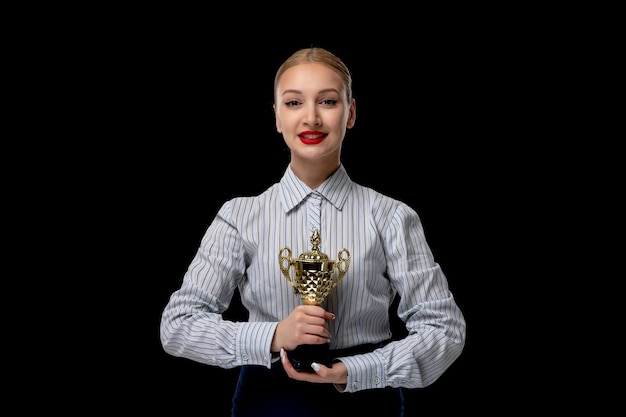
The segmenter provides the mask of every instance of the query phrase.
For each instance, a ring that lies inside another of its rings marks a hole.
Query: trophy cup
[[[317,229],[313,229],[311,238],[312,250],[303,253],[296,259],[291,259],[291,248],[283,247],[279,252],[279,262],[281,271],[294,289],[294,293],[299,295],[303,302],[308,305],[321,305],[326,298],[346,274],[350,264],[350,252],[345,248],[338,252],[338,260],[330,260],[327,255],[321,252],[319,248],[321,241],[320,235]],[[310,363],[315,362],[330,366],[329,347],[326,343],[315,345],[300,345],[289,353],[289,359],[294,368],[299,371],[313,372]],[[294,266],[294,275],[290,273],[291,266]]]

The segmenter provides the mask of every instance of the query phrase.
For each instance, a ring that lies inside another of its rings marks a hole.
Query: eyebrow
[[[327,93],[332,92],[336,93],[340,95],[341,93],[337,89],[331,88],[327,88],[329,89],[325,89],[318,92],[318,94],[323,94]],[[285,90],[282,94],[284,97],[284,95],[289,93],[298,94],[302,94],[302,92],[301,90],[291,89],[287,89],[289,90]]]

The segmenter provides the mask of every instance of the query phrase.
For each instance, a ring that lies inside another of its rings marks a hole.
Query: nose
[[[309,126],[317,126],[321,125],[321,119],[317,110],[317,106],[310,106],[307,110],[305,117],[304,123]]]

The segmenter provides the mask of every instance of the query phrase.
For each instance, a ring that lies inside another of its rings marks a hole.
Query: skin
[[[276,128],[282,136],[291,153],[290,166],[294,173],[312,189],[319,187],[340,165],[341,150],[346,131],[354,126],[356,115],[356,104],[354,99],[348,100],[346,88],[338,74],[332,68],[320,63],[303,63],[290,68],[284,72],[278,81],[275,93],[276,101],[274,105]],[[317,383],[346,384],[348,374],[345,365],[340,362],[334,363],[331,369],[321,364],[315,373],[297,372],[288,360],[288,352],[301,344],[317,344],[328,343],[331,336],[326,322],[335,318],[334,314],[326,311],[321,307],[310,305],[300,305],[294,309],[290,315],[277,325],[271,348],[272,352],[281,352],[281,360],[286,373],[293,379]]]

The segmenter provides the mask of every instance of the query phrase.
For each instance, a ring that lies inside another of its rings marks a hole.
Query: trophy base
[[[329,344],[325,343],[326,344],[310,345],[300,345],[292,351],[288,352],[288,358],[295,370],[302,372],[315,372],[311,367],[311,363],[315,362],[330,367],[331,363]]]

